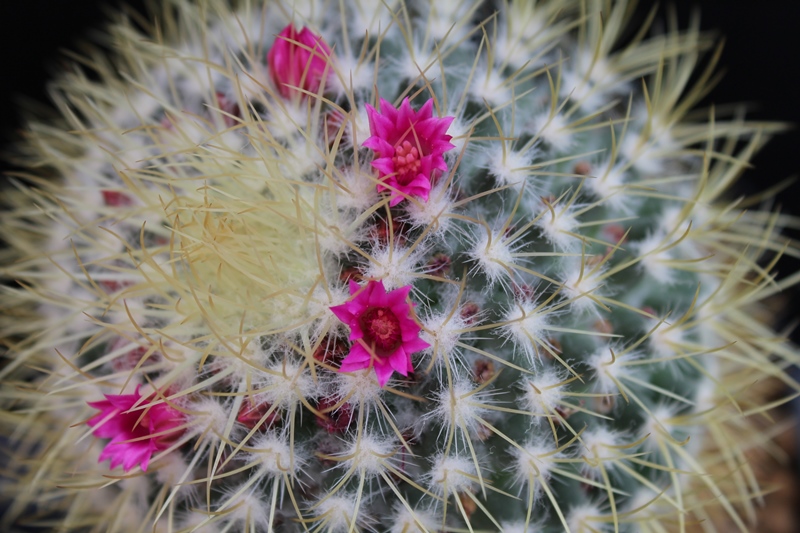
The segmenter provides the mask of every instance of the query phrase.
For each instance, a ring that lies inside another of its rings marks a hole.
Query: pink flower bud
[[[299,33],[291,23],[281,31],[267,55],[269,76],[283,98],[302,98],[306,96],[300,89],[313,93],[318,92],[324,76],[331,53],[329,46],[325,43],[321,36],[315,34],[305,27]]]

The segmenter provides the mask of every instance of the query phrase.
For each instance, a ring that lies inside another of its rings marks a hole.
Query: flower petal
[[[390,354],[389,360],[390,366],[396,371],[404,376],[408,376],[408,363],[410,359],[405,351],[402,346],[391,355]]]
[[[109,458],[112,469],[122,464],[125,472],[139,465],[145,470],[154,451],[167,448],[172,440],[181,435],[184,415],[165,402],[147,406],[147,402],[153,400],[154,394],[143,400],[138,385],[133,395],[106,395],[106,401],[89,402],[90,406],[102,411],[90,419],[87,424],[95,428],[92,433],[98,437],[111,439],[99,456],[99,463]],[[129,410],[138,404],[144,409]]]
[[[393,372],[392,368],[389,364],[383,363],[379,364],[377,362],[374,366],[379,385],[382,387],[386,385],[390,378]]]

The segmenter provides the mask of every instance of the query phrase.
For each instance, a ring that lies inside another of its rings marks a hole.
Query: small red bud
[[[317,409],[323,416],[317,416],[315,420],[317,424],[329,433],[342,433],[347,430],[351,422],[353,413],[350,404],[345,403],[335,409],[330,410],[337,402],[330,398],[322,398],[318,404]]]
[[[270,409],[273,405],[268,402],[259,401],[252,398],[246,398],[241,405],[237,417],[237,421],[249,429],[255,428],[258,423]],[[266,428],[274,426],[280,419],[277,409],[273,409],[265,419],[261,427]]]

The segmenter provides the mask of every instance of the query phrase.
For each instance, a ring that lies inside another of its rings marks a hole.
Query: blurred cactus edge
[[[774,414],[800,391],[790,373],[800,354],[774,319],[800,273],[775,274],[780,257],[800,254],[785,232],[799,221],[772,208],[776,188],[745,198],[730,191],[760,147],[787,124],[748,120],[743,106],[697,107],[719,79],[720,40],[701,31],[697,15],[680,24],[674,10],[652,10],[632,27],[635,2],[596,0],[261,0],[163,0],[144,15],[119,12],[91,46],[73,54],[49,87],[51,112],[28,116],[16,143],[3,155],[21,170],[9,173],[2,197],[0,415],[0,530],[7,532],[508,532],[756,532],[765,495],[779,488],[766,481],[757,462],[788,459],[775,440],[792,422]]]

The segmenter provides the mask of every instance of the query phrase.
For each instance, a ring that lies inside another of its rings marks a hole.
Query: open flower
[[[281,31],[267,55],[269,75],[283,98],[303,97],[306,95],[296,88],[314,93],[318,91],[324,76],[331,53],[331,49],[324,41],[321,36],[315,34],[305,27],[299,33],[291,23]]]
[[[168,448],[183,433],[179,427],[184,419],[183,414],[165,403],[161,403],[147,407],[147,400],[142,402],[138,386],[133,394],[123,395],[105,395],[106,400],[87,403],[92,407],[101,411],[86,422],[94,429],[93,434],[99,438],[112,438],[99,457],[99,463],[109,458],[111,469],[122,463],[125,473],[140,464],[142,470],[146,472],[152,453]]]
[[[374,367],[380,385],[384,387],[394,370],[406,377],[412,371],[411,354],[428,347],[428,343],[419,338],[420,327],[412,318],[412,304],[407,298],[412,287],[408,286],[399,288],[387,293],[382,281],[370,281],[363,287],[354,281],[350,281],[351,299],[342,305],[331,307],[331,311],[341,320],[351,328],[350,340],[355,341],[347,357],[342,361],[339,372],[349,372]]]
[[[370,105],[366,105],[371,135],[362,145],[371,149],[377,154],[371,165],[379,171],[382,184],[377,187],[379,192],[387,190],[391,191],[390,205],[395,206],[407,196],[416,196],[427,202],[431,185],[431,181],[448,169],[442,154],[455,147],[449,141],[453,138],[445,133],[455,117],[433,117],[433,100],[429,99],[417,112],[410,107],[409,99],[405,98],[397,110],[386,100],[380,99],[380,112]]]

